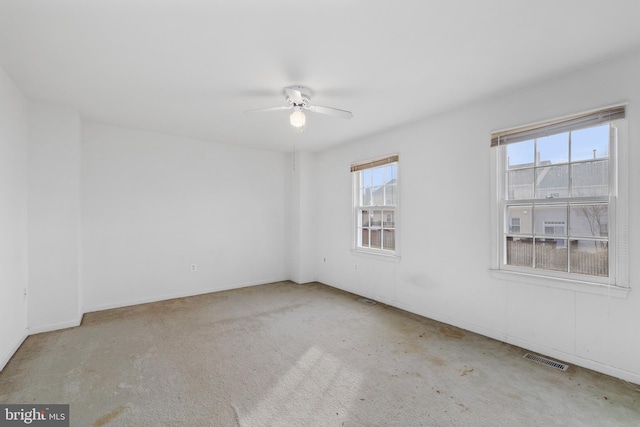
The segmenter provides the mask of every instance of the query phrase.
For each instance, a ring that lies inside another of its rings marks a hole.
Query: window
[[[501,269],[606,283],[612,283],[615,254],[609,253],[614,230],[617,160],[616,156],[618,129],[625,116],[625,107],[616,107],[556,121],[492,134],[492,146],[498,150],[499,214],[499,268]]]
[[[397,250],[396,234],[397,224],[398,189],[397,175],[398,155],[387,157],[366,162],[351,164],[354,186],[355,248],[379,253],[396,254]]]
[[[513,217],[511,218],[510,219],[510,232],[513,233],[520,233],[520,218],[518,217]]]

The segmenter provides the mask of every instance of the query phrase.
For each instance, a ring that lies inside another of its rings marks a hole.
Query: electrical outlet
[[[27,296],[27,288],[24,288],[23,291],[23,296]]]
[[[191,272],[196,272],[197,270],[197,264],[191,264]]]

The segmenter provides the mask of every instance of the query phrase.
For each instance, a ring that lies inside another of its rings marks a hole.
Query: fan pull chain
[[[292,146],[293,148],[293,155],[292,170],[295,171],[296,169],[296,139],[301,138],[301,136],[297,136],[303,134],[305,130],[305,126],[303,126],[299,128],[293,128]]]
[[[296,171],[296,143],[295,145],[296,139],[296,133],[294,129],[293,139],[292,137],[293,145],[293,159],[292,170],[295,171]]]

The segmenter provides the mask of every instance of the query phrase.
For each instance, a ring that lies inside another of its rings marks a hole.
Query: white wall
[[[28,209],[29,309],[28,323],[31,334],[78,325],[82,319],[79,308],[79,195],[80,161],[80,117],[75,110],[37,102],[29,102],[29,186]]]
[[[0,68],[0,370],[4,368],[9,359],[27,336],[27,299],[22,291],[28,287],[27,252],[27,101],[2,68]]]
[[[318,183],[316,179],[316,153],[301,152],[296,154],[295,163],[295,169],[290,168],[291,179],[290,202],[289,208],[291,217],[289,225],[291,237],[290,244],[290,279],[297,283],[307,283],[317,280],[316,268],[317,246],[317,214],[315,206],[316,194]]]
[[[640,319],[640,294],[634,289],[625,299],[549,287],[548,283],[536,284],[500,279],[490,273],[494,206],[491,196],[493,150],[489,148],[490,132],[628,101],[629,148],[626,160],[632,165],[640,163],[638,140],[640,125],[640,55],[635,54],[608,64],[602,64],[525,88],[371,138],[335,148],[319,154],[317,162],[319,247],[316,259],[319,280],[327,284],[383,301],[396,306],[564,360],[640,383],[640,335],[636,332]],[[350,162],[399,152],[401,259],[397,262],[358,255],[351,252],[351,191]],[[640,168],[630,167],[630,260],[634,259],[640,247],[640,199],[637,186],[640,176]],[[640,264],[631,262],[631,288],[638,286]]]
[[[82,215],[82,275],[84,312],[88,311],[287,279],[289,275],[288,247],[289,243],[287,193],[290,167],[288,155],[149,132],[131,130],[84,122],[82,133],[81,209]],[[197,272],[190,272],[191,264],[197,264]]]

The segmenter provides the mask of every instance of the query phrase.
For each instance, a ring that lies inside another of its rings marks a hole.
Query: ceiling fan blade
[[[244,111],[244,114],[250,114],[264,112],[272,111],[287,110],[291,109],[293,107],[287,106],[282,106],[280,107],[275,107],[259,109],[251,110]]]
[[[334,108],[315,105],[311,105],[309,108],[310,111],[323,114],[335,116],[347,119],[353,118],[353,114],[349,111]]]
[[[297,104],[302,104],[303,102],[302,92],[294,87],[285,87],[284,89],[287,95],[291,100],[293,102]]]

